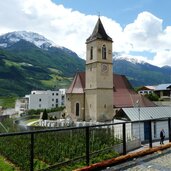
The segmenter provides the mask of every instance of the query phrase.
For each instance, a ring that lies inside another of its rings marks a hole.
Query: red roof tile
[[[141,107],[149,107],[156,106],[153,102],[149,100],[145,97],[141,95],[136,93],[131,85],[127,79],[124,75],[113,74],[113,85],[114,89],[113,94],[113,103],[114,107],[118,108],[127,107],[134,107],[137,105],[139,105]],[[84,93],[85,85],[85,72],[80,72],[82,73],[77,73],[72,83],[67,92],[68,94],[72,93],[76,93],[81,94],[79,93]],[[135,103],[139,102],[138,103],[138,104]]]
[[[72,82],[72,83],[67,91],[68,94],[73,93],[80,93],[78,94],[83,93],[84,93],[85,83],[85,72],[80,72],[82,73],[77,73],[76,76],[75,76],[73,81]]]

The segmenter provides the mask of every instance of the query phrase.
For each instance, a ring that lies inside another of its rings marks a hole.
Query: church
[[[112,46],[113,41],[111,37],[108,36],[99,17],[94,29],[91,35],[86,41],[86,71],[84,72],[77,73],[72,82],[69,88],[66,93],[66,113],[72,117],[76,121],[91,121],[100,122],[111,121],[118,109],[120,109],[123,107],[133,107],[138,99],[139,105],[143,107],[147,107],[155,106],[155,104],[144,97],[136,93],[125,76],[123,75],[118,75],[113,73],[113,69]]]

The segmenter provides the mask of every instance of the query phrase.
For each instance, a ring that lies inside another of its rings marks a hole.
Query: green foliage
[[[117,57],[116,60],[114,58],[113,63],[113,70],[114,72],[122,75],[126,75],[130,82],[134,87],[136,87],[144,85],[153,85],[170,82],[170,76],[171,68],[167,70],[163,66],[162,68],[145,63],[146,64],[135,64],[131,62],[124,60],[117,60]]]
[[[47,120],[48,119],[48,115],[46,109],[44,109],[42,117],[43,120]]]
[[[3,171],[12,171],[17,169],[8,161],[4,158],[5,157],[0,156],[0,170]]]
[[[158,101],[159,99],[158,95],[157,95],[154,93],[149,93],[151,94],[146,94],[145,97],[147,97],[149,100],[154,101]]]
[[[39,115],[42,111],[43,113],[44,109],[40,109],[34,110],[36,109],[30,109],[32,110],[28,110],[27,113],[29,115]],[[48,109],[46,109],[47,113],[58,111],[62,111],[65,107],[62,106],[60,107]]]
[[[81,129],[76,129],[72,130],[68,130],[56,132],[38,133],[34,133],[34,170],[38,170],[42,168],[47,170],[52,167],[57,170],[72,170],[72,169],[85,166],[85,153],[86,149],[85,136],[86,138],[85,130]],[[0,137],[0,154],[6,157],[13,163],[22,170],[29,170],[30,165],[29,161],[30,153],[30,135],[18,135],[15,136]],[[112,129],[108,129],[102,128],[104,129],[96,128],[98,129],[93,128],[90,133],[90,153],[92,153],[90,157],[90,164],[94,163],[111,158],[118,156],[118,154],[112,150],[114,145],[119,143],[122,141],[113,137],[114,133]],[[63,168],[58,164],[69,161],[73,161],[66,165],[62,163]],[[76,158],[80,158],[80,160],[75,160]],[[108,136],[111,135],[111,138]]]
[[[11,96],[7,97],[9,96],[5,97],[1,97],[0,95],[0,106],[2,106],[4,108],[14,108],[15,106],[15,102],[17,98],[16,96],[10,97]]]
[[[90,164],[92,164],[100,162],[105,160],[114,158],[119,156],[119,154],[112,150],[108,150],[106,153],[106,151],[99,154],[99,153],[91,158],[90,160]],[[74,162],[68,165],[59,167],[58,170],[59,171],[64,171],[73,170],[84,167],[85,165],[86,167],[86,163],[82,161],[78,161],[80,162]]]
[[[34,89],[49,89],[60,88],[64,87],[67,88],[71,82],[70,78],[74,76],[77,71],[83,71],[85,62],[84,60],[80,58],[74,53],[69,52],[67,49],[57,48],[50,48],[49,50],[45,50],[41,49],[30,43],[22,40],[8,48],[4,49],[0,49],[0,94],[5,96],[8,95],[15,95],[22,96],[28,93]]]
[[[4,119],[2,122],[1,120],[2,125],[0,125],[0,132],[5,132],[4,128],[5,126],[5,129],[9,132],[15,132],[19,131],[18,127],[17,126],[14,122],[13,119],[9,118]]]

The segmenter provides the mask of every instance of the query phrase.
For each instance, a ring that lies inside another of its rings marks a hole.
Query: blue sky
[[[164,20],[163,25],[165,26],[170,23],[171,23],[171,16],[170,12],[171,2],[170,0],[81,0],[83,1],[77,0],[54,0],[52,1],[58,4],[62,4],[67,8],[71,8],[74,10],[79,11],[87,15],[98,15],[100,11],[100,14],[117,21],[117,22],[121,24],[122,27],[124,27],[135,20],[138,14],[144,11],[148,11],[152,13],[156,16],[163,19]]]
[[[97,21],[99,13],[100,13],[101,20],[107,33],[113,40],[113,51],[118,53],[123,57],[135,58],[140,61],[142,60],[158,66],[171,65],[171,15],[170,10],[171,4],[171,0],[81,0],[6,0],[4,1],[0,1],[0,35],[12,31],[29,31],[39,33],[55,43],[58,46],[63,46],[72,50],[78,54],[81,58],[85,59],[86,53],[86,47],[85,42],[92,32]]]

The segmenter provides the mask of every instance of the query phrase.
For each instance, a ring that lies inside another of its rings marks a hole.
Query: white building
[[[28,108],[28,99],[26,98],[20,98],[22,99],[17,99],[15,103],[15,111],[19,114],[20,114],[27,110]]]
[[[45,91],[41,91],[37,90],[31,91],[31,94],[27,95],[25,95],[25,97],[20,100],[17,100],[16,102],[16,106],[15,108],[18,113],[22,113],[27,110],[32,109],[49,109],[62,106],[65,106],[65,89],[60,89],[57,91],[53,91],[49,90]]]
[[[142,86],[144,87],[140,87],[138,90],[138,94],[144,95],[153,93],[155,89],[155,86]]]
[[[132,135],[136,137],[139,137],[141,141],[148,141],[149,139],[149,130],[150,132],[149,124],[149,120],[151,120],[152,139],[155,140],[161,139],[160,138],[160,133],[161,129],[164,129],[166,134],[165,138],[168,138],[169,135],[168,130],[168,118],[171,118],[171,107],[166,106],[164,107],[150,107],[132,108],[123,108],[115,115],[115,119],[118,119],[126,121],[134,121],[132,124]]]
[[[36,91],[31,91],[31,93],[30,95],[26,95],[25,98],[28,98],[28,109],[45,109],[45,108],[47,109],[63,106],[65,105],[65,89],[60,89],[57,91],[53,91],[49,90],[45,91],[41,91],[35,90]]]

